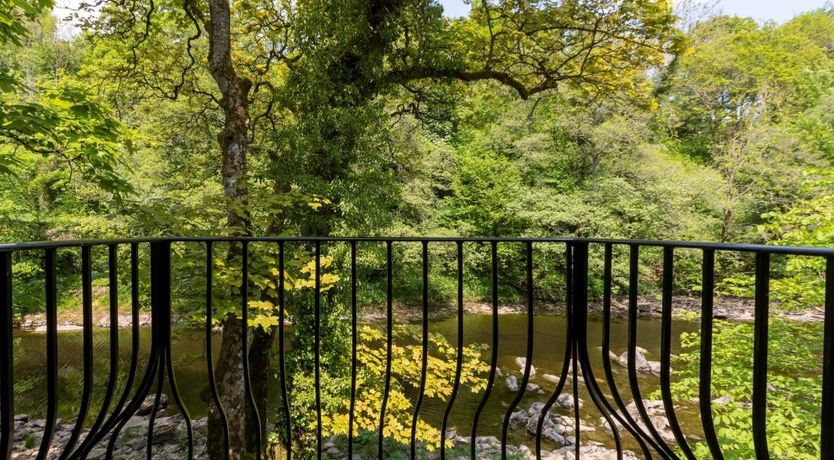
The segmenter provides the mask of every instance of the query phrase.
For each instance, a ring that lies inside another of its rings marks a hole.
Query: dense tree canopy
[[[474,1],[468,18],[447,19],[438,3],[428,0],[271,0],[99,1],[87,6],[75,35],[59,37],[49,1],[0,0],[0,226],[7,241],[137,235],[265,234],[274,235],[440,234],[497,236],[532,235],[704,240],[826,245],[832,244],[834,131],[834,10],[811,11],[781,25],[725,16],[705,17],[683,27],[666,0]],[[800,308],[820,301],[820,267],[790,260],[776,267],[785,306]],[[269,344],[273,342],[275,290],[267,276],[256,283],[262,315],[256,317],[253,371],[269,374]],[[217,307],[226,326],[218,371],[222,387],[239,389],[240,333],[233,307]],[[240,286],[232,267],[240,250],[232,245],[216,262],[224,281],[217,305],[230,305]],[[343,306],[334,301],[324,320],[325,331],[344,340]],[[299,341],[292,365],[302,387],[309,368],[309,343]],[[719,280],[719,288],[733,293],[750,289],[750,279]],[[559,282],[544,280],[538,294],[551,299],[562,295]],[[18,274],[36,279],[38,266],[21,260]],[[251,428],[234,434],[236,445],[252,444]],[[260,252],[264,273],[275,269],[273,253]],[[324,363],[326,373],[340,374],[344,362]],[[293,311],[303,326],[310,309]],[[298,254],[294,269],[305,268],[305,254]],[[290,295],[309,296],[302,284]],[[721,260],[744,268],[745,260]]]

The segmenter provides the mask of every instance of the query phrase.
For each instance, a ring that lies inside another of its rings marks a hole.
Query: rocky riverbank
[[[755,305],[753,299],[730,297],[715,297],[713,318],[737,322],[753,322],[755,315]],[[821,308],[811,308],[801,311],[779,311],[774,305],[772,314],[786,320],[808,323],[813,322],[823,322],[825,311]],[[701,314],[701,298],[696,296],[673,296],[673,314]],[[660,318],[662,311],[661,300],[647,296],[641,296],[637,303],[637,313],[639,318]],[[421,319],[422,311],[420,307],[394,303],[394,317],[402,321],[417,321]],[[534,314],[565,315],[565,304],[562,302],[535,301]],[[628,318],[629,302],[627,297],[616,297],[611,300],[611,314],[613,318],[620,319]],[[456,306],[451,304],[435,304],[430,307],[430,318],[438,319],[456,316]],[[500,303],[498,307],[498,315],[527,314],[527,306],[523,304],[507,303]],[[471,314],[492,314],[492,304],[483,302],[465,302],[464,311]],[[385,310],[381,308],[361,312],[361,320],[368,322],[380,322],[385,320]],[[588,302],[589,317],[601,319],[603,311],[603,303],[597,299]]]
[[[153,458],[161,460],[178,460],[187,457],[187,435],[185,419],[179,414],[169,415],[167,411],[167,397],[163,396],[154,421],[154,434],[151,447]],[[114,459],[147,459],[147,430],[153,405],[153,397],[148,397],[136,414],[128,420],[115,444],[113,455]],[[11,460],[32,460],[36,459],[46,423],[44,419],[30,420],[26,414],[15,415],[14,430],[14,444]],[[55,429],[47,459],[57,459],[71,436],[75,421],[66,421],[57,419]],[[194,459],[206,459],[207,418],[202,418],[192,421],[194,453]],[[106,458],[106,443],[103,442],[90,451],[87,460],[101,460]],[[88,433],[83,432],[75,446],[78,447]]]
[[[30,314],[22,317],[14,323],[14,327],[18,329],[29,330],[37,332],[46,332],[46,318],[44,314]],[[83,323],[81,319],[73,317],[71,318],[60,318],[59,314],[57,329],[60,332],[73,331],[80,331],[83,327]],[[129,314],[120,314],[117,318],[118,328],[130,328],[133,324],[133,317]],[[100,315],[100,316],[93,321],[93,328],[108,328],[110,325],[110,314]],[[138,315],[138,326],[149,326],[151,323],[151,314],[147,312],[140,312]]]
[[[752,322],[754,318],[755,306],[752,299],[728,297],[716,297],[714,308],[714,318],[738,322]],[[802,311],[778,311],[774,314],[785,320],[808,323],[813,322],[823,322],[825,311],[821,308],[810,308]],[[674,296],[673,301],[673,314],[687,313],[701,314],[701,299],[695,296]],[[657,318],[661,317],[662,305],[658,299],[642,297],[637,302],[638,318]],[[42,332],[46,331],[46,319],[44,314],[30,314],[19,318],[14,324],[14,328]],[[422,308],[399,303],[393,305],[395,317],[402,321],[419,321],[422,316]],[[557,302],[541,302],[537,301],[534,306],[535,314],[546,314],[561,315],[565,314],[565,304]],[[63,318],[59,316],[57,331],[76,331],[82,329],[82,321],[76,314]],[[613,318],[622,319],[627,317],[629,309],[627,297],[612,298],[611,313]],[[455,316],[456,310],[455,305],[435,304],[430,307],[430,315],[432,319],[439,319]],[[380,322],[385,320],[385,310],[381,308],[372,309],[364,308],[360,315],[360,320],[364,322]],[[464,312],[472,314],[492,314],[492,304],[480,302],[466,302],[464,306]],[[501,303],[498,309],[498,315],[526,314],[528,308],[523,304]],[[602,317],[603,307],[601,301],[593,300],[588,303],[590,317]],[[98,314],[93,326],[97,328],[105,328],[110,326],[109,314]],[[120,328],[132,327],[132,317],[128,314],[120,314],[117,319]],[[139,312],[139,326],[148,326],[151,322],[151,314],[147,312]]]

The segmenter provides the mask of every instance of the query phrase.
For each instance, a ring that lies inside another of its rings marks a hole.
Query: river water
[[[31,419],[42,418],[46,409],[45,334],[31,331],[15,331],[15,411],[29,415]],[[202,330],[179,328],[174,331],[173,344],[176,376],[181,394],[193,418],[205,416],[208,405],[207,374]],[[525,409],[536,401],[545,401],[556,385],[542,377],[545,373],[558,375],[562,364],[566,326],[564,317],[553,315],[536,315],[534,326],[534,347],[533,364],[538,372],[530,381],[541,386],[547,395],[526,394],[519,407]],[[74,418],[78,414],[82,382],[82,339],[80,331],[59,332],[59,416],[66,420]],[[499,316],[499,367],[504,374],[514,373],[520,377],[516,357],[524,355],[526,347],[526,315],[509,314]],[[503,378],[497,378],[494,392],[481,417],[479,435],[499,434],[502,420],[507,407],[515,394],[508,389]],[[95,329],[94,366],[95,401],[100,401],[109,370],[109,337],[107,329]],[[474,412],[482,396],[465,390],[460,392],[448,425],[455,428],[459,434],[469,434]],[[491,345],[491,315],[467,314],[464,320],[464,342]],[[638,345],[646,349],[648,360],[659,360],[660,322],[655,319],[638,320]],[[600,320],[590,319],[588,332],[592,363],[596,376],[602,376],[600,353],[602,326]],[[452,343],[456,343],[456,318],[431,320],[429,328],[431,332],[442,334]],[[445,402],[427,399],[420,414],[425,420],[438,426],[445,409]],[[120,382],[124,381],[130,358],[130,329],[122,329],[120,333]],[[612,320],[612,350],[618,354],[625,352],[627,321]],[[697,330],[696,322],[674,321],[673,326],[672,354],[677,353],[680,347],[678,338],[681,332]],[[658,376],[640,375],[640,382],[643,398],[658,388]],[[625,369],[614,363],[613,368],[625,401],[630,402]],[[150,329],[141,328],[140,362],[147,357],[150,339]],[[580,395],[585,401],[584,411],[591,411],[594,420],[600,418],[586,394],[580,387]],[[610,437],[602,429],[589,434],[588,438],[608,442]],[[511,437],[518,442],[525,435],[517,431]],[[215,350],[219,349],[219,336],[214,336]],[[100,402],[91,407],[92,414],[97,413]],[[483,359],[488,362],[489,348],[484,350]],[[274,385],[273,398],[278,398],[278,388]]]

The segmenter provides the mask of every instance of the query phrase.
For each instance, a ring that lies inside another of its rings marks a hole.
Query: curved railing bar
[[[482,412],[488,401],[492,391],[494,384],[496,372],[498,355],[498,305],[499,301],[498,288],[498,266],[497,241],[490,242],[491,252],[491,285],[492,321],[491,346],[490,369],[488,373],[486,388],[474,414],[471,432],[470,447],[471,458],[476,459],[476,444],[478,424]]]
[[[674,248],[666,247],[663,251],[662,305],[661,320],[661,336],[660,381],[662,398],[667,419],[680,449],[688,460],[697,460],[690,447],[683,433],[678,421],[671,393],[671,351],[672,329],[672,301],[674,266]]]
[[[57,418],[57,370],[58,366],[57,355],[57,290],[56,267],[56,248],[50,248],[45,251],[44,265],[45,279],[46,323],[47,330],[46,337],[47,363],[47,411],[44,429],[36,460],[46,460],[54,432]]]
[[[823,356],[821,408],[820,453],[820,459],[834,458],[834,257],[827,257],[825,272],[825,299]]]
[[[82,325],[83,387],[79,412],[70,437],[64,447],[59,460],[68,458],[81,434],[88,414],[92,392],[93,374],[93,341],[92,318],[92,295],[91,250],[89,246],[83,246],[81,250],[82,294]]]
[[[417,447],[416,442],[417,424],[424,397],[427,373],[429,336],[428,331],[429,325],[428,321],[429,287],[429,267],[428,242],[422,242],[422,313],[421,358],[421,373],[419,383],[417,398],[412,416],[410,439],[410,456],[411,460],[416,460],[416,455]]]
[[[210,390],[213,404],[215,409],[221,422],[223,433],[223,442],[224,458],[228,460],[230,455],[229,448],[229,430],[227,414],[222,404],[219,396],[214,368],[213,357],[213,347],[212,343],[213,331],[213,243],[209,241],[206,245],[206,300],[205,345],[208,377]]]
[[[510,418],[513,412],[518,405],[525,394],[530,377],[532,365],[534,332],[534,320],[533,316],[534,310],[533,263],[533,243],[528,241],[525,245],[526,247],[526,270],[527,294],[527,341],[525,355],[525,364],[517,393],[507,408],[503,421],[501,436],[501,455],[504,460],[507,455],[507,439],[508,435]]]
[[[588,244],[576,243],[574,248],[578,253],[578,261],[575,269],[571,269],[572,274],[570,282],[572,293],[568,311],[570,315],[567,324],[573,324],[577,334],[574,345],[579,362],[572,363],[581,370],[583,379],[592,401],[608,424],[611,430],[617,456],[617,460],[622,460],[623,454],[622,444],[617,427],[611,415],[620,420],[615,410],[608,404],[597,383],[592,370],[588,348],[587,327],[588,253]],[[579,401],[577,397],[574,401],[574,406],[578,408]],[[574,387],[578,386],[578,381],[574,381]]]
[[[456,355],[456,364],[452,390],[449,400],[446,405],[441,425],[440,440],[440,456],[441,460],[445,460],[446,456],[446,433],[448,424],[448,420],[457,397],[460,385],[462,368],[464,340],[463,317],[464,313],[463,288],[463,242],[456,242],[457,256],[457,275],[458,279],[457,290],[457,332]]]
[[[717,460],[723,460],[723,454],[717,438],[711,408],[711,384],[713,315],[714,293],[714,274],[715,254],[714,250],[705,250],[703,254],[702,271],[702,284],[701,333],[699,375],[699,406],[702,425],[706,441],[712,457]]]
[[[314,258],[314,347],[314,391],[316,426],[316,458],[320,460],[322,452],[322,419],[321,396],[320,385],[321,387],[321,363],[320,359],[321,349],[321,320],[320,316],[321,300],[321,242],[316,241],[314,245],[315,249]]]
[[[754,447],[757,458],[768,460],[769,456],[766,426],[767,402],[768,344],[770,255],[766,253],[757,253],[755,261],[755,289],[754,346],[752,404],[752,424]]]
[[[119,419],[116,425],[110,433],[107,449],[108,452],[113,452],[117,440],[121,431],[128,421],[136,412],[149,394],[153,384],[157,370],[158,362],[160,358],[152,343],[151,357],[139,386],[134,396],[123,413],[123,417]],[[87,453],[82,451],[76,451],[70,458],[70,460],[82,460],[86,457]],[[90,443],[94,445],[101,441],[107,434],[107,432],[99,432]]]
[[[612,273],[613,244],[607,242],[604,246],[603,297],[603,330],[601,355],[605,379],[615,403],[619,411],[611,411],[615,414],[619,414],[618,420],[622,423],[623,428],[631,434],[638,443],[645,458],[651,460],[652,456],[649,447],[644,439],[652,440],[639,426],[629,412],[621,396],[613,374],[610,357],[611,321]],[[612,431],[619,428],[612,426]]]
[[[12,256],[10,252],[0,253],[0,274],[3,278],[0,282],[0,299],[3,303],[2,313],[0,313],[0,384],[0,435],[0,455],[10,459],[14,438],[14,386],[8,382],[14,382],[14,369],[13,304],[13,267]]]
[[[637,328],[637,303],[639,276],[639,245],[630,245],[629,282],[628,339],[627,358],[627,367],[629,384],[635,406],[640,417],[651,436],[647,441],[653,440],[659,448],[658,452],[667,458],[679,459],[674,452],[661,437],[651,420],[645,407],[640,389],[636,366]]]
[[[565,311],[566,315],[565,348],[562,367],[556,387],[550,398],[546,401],[540,413],[536,428],[535,443],[535,453],[537,460],[541,460],[541,453],[542,433],[546,414],[547,414],[558,399],[564,389],[568,376],[574,344],[572,321],[573,310],[572,281],[572,245],[566,245],[566,306]]]
[[[386,409],[390,391],[391,381],[392,350],[393,346],[393,257],[392,240],[386,241],[386,338],[386,364],[384,382],[383,395],[380,408],[380,415],[378,433],[378,455],[380,460],[384,458],[384,429]]]
[[[358,341],[357,324],[357,273],[356,260],[357,252],[356,241],[351,241],[350,246],[351,294],[351,371],[350,398],[348,420],[348,458],[353,459],[353,446],[356,394],[357,352]],[[288,404],[285,416],[289,419]],[[284,371],[282,366],[282,377]],[[288,401],[285,396],[284,401]],[[287,460],[290,458],[288,453]],[[283,272],[283,263],[281,270]],[[283,291],[283,282],[281,288]]]
[[[242,340],[242,368],[245,397],[255,420],[256,456],[257,460],[261,460],[263,451],[262,432],[262,426],[259,411],[253,393],[251,382],[251,377],[249,367],[249,356],[248,335],[249,331],[248,318],[248,286],[249,282],[248,277],[248,242],[244,241],[242,245],[242,268],[241,297],[242,311],[241,316]]]
[[[279,244],[279,275],[278,292],[279,314],[278,336],[279,358],[280,381],[279,381],[283,405],[286,443],[285,447],[287,460],[290,460],[292,453],[291,418],[289,407],[290,403],[287,390],[284,335],[285,320],[285,244],[282,240]]]
[[[156,393],[155,391],[154,401],[148,422],[148,427],[146,441],[146,456],[147,460],[152,460],[153,456],[152,451],[153,439],[155,435],[154,430],[154,426],[158,410],[160,405],[166,365],[164,363],[167,359],[167,355],[163,354],[160,355],[159,359],[163,361],[159,363]]]
[[[194,449],[193,442],[193,432],[191,418],[190,414],[183,402],[180,396],[174,371],[171,353],[171,347],[169,346],[165,348],[165,358],[167,369],[169,387],[174,401],[184,419],[186,427],[186,438],[188,442],[188,452],[187,457],[189,460],[193,459],[193,453]]]

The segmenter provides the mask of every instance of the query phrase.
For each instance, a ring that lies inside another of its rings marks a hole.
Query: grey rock
[[[141,416],[149,415],[152,411],[154,404],[155,399],[155,395],[150,395],[145,398],[140,407],[135,414]],[[168,404],[168,398],[166,394],[162,393],[160,396],[160,401],[158,407],[157,405],[158,410],[167,408]],[[157,414],[158,416],[161,414]]]
[[[517,378],[513,375],[509,375],[505,380],[505,382],[509,390],[513,392],[517,392],[519,388]]]

